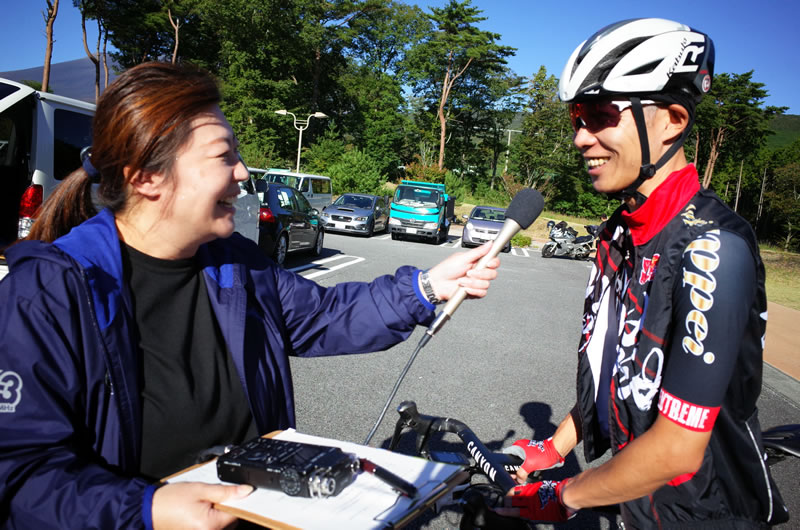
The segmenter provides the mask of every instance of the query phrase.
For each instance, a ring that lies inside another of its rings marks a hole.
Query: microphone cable
[[[403,380],[421,349],[425,346],[432,336],[431,334],[425,333],[411,356],[399,376],[381,412],[374,425],[362,445],[368,445],[381,423]]]

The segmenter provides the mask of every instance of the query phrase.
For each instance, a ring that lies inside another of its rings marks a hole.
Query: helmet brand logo
[[[683,73],[696,72],[699,67],[699,61],[705,49],[705,46],[690,45],[688,39],[684,38],[682,42],[682,48],[680,53],[675,60],[667,75],[670,77],[675,73]],[[688,60],[690,64],[686,64]]]
[[[711,85],[711,76],[707,74],[703,77],[702,84],[702,89],[704,93],[706,93],[710,91]]]

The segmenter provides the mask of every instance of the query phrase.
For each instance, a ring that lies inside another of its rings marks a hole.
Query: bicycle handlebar
[[[403,401],[398,407],[399,417],[388,450],[393,450],[397,447],[401,435],[405,429],[413,429],[417,435],[416,452],[421,455],[428,456],[427,446],[431,433],[438,432],[454,433],[464,442],[467,452],[475,461],[476,465],[491,481],[499,486],[503,491],[507,491],[517,485],[508,472],[522,464],[522,459],[515,455],[503,453],[494,453],[487,449],[481,441],[467,425],[456,419],[431,416],[420,414],[417,410],[416,403],[412,401]]]

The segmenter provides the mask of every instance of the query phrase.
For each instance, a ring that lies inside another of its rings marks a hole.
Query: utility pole
[[[766,177],[766,173],[767,169],[765,165],[763,177],[762,178],[762,183],[756,218],[756,224],[760,218],[762,211],[763,199],[765,187]]]
[[[743,158],[740,165],[740,171],[737,184],[735,203],[734,208],[734,212],[738,211],[737,210],[740,191],[741,180],[742,176],[743,162]]]
[[[507,172],[509,156],[510,143],[511,139],[511,133],[513,132],[522,133],[522,131],[520,130],[504,129],[501,129],[508,132],[507,148],[505,156],[504,174],[508,173]]]

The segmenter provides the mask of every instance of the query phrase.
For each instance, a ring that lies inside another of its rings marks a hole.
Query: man
[[[710,89],[713,75],[714,47],[708,36],[685,25],[663,19],[638,19],[616,23],[602,29],[573,51],[558,85],[561,99],[568,103],[575,134],[574,143],[584,158],[595,190],[620,197],[624,202],[606,223],[588,286],[579,351],[577,403],[548,441],[516,441],[527,456],[517,480],[523,481],[531,471],[562,466],[564,456],[582,441],[587,462],[594,460],[610,448],[614,456],[604,464],[559,482],[546,481],[519,486],[512,491],[502,512],[542,521],[562,521],[582,508],[619,504],[626,528],[675,527],[753,528],[783,522],[789,517],[765,465],[755,404],[761,388],[762,348],[766,324],[764,272],[753,230],[712,192],[700,188],[696,168],[686,160],[682,146],[693,124],[696,104]]]

